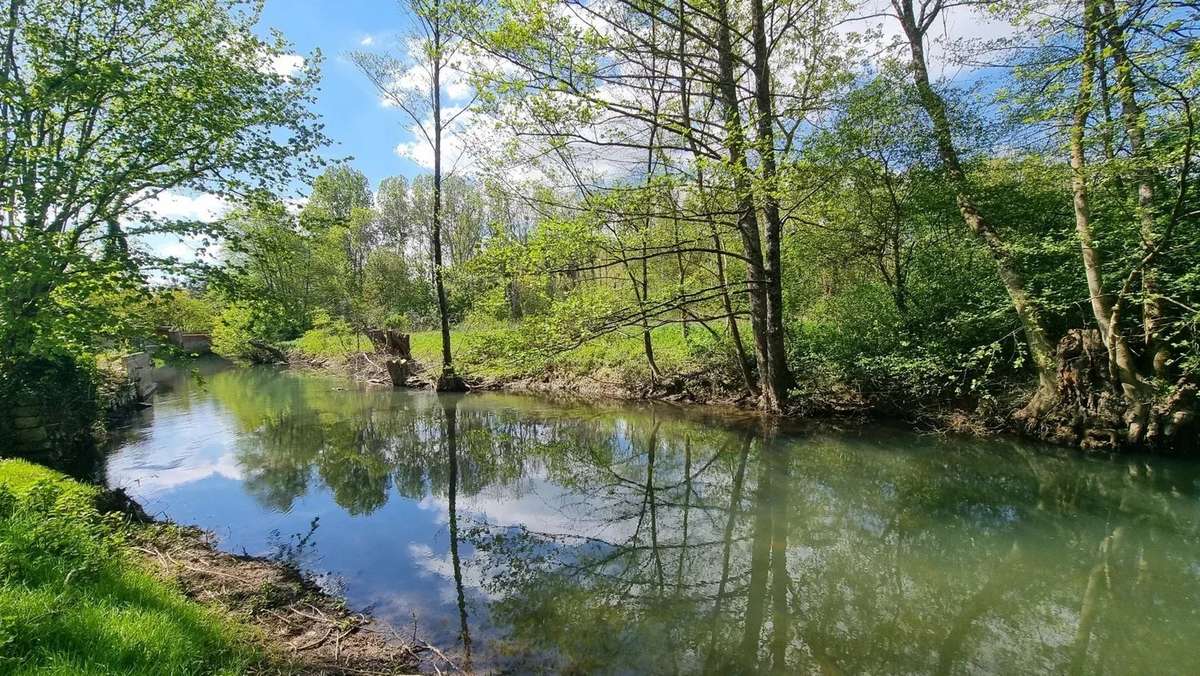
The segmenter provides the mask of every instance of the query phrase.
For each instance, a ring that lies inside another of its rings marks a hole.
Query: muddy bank
[[[124,513],[132,520],[128,544],[157,574],[173,583],[191,600],[224,611],[251,628],[271,660],[261,673],[298,674],[359,674],[462,673],[452,658],[435,647],[371,617],[369,613],[349,609],[342,599],[324,589],[289,562],[271,558],[224,553],[217,548],[214,535],[198,528],[150,520],[138,505],[118,490],[105,493],[99,502],[103,508]]]

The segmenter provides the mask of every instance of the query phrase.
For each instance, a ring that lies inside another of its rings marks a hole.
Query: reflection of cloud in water
[[[408,552],[423,576],[440,578],[447,583],[438,588],[440,600],[447,604],[457,603],[457,594],[454,583],[453,562],[449,550],[438,557],[429,545],[422,543],[409,543]],[[469,565],[475,558],[474,553],[468,556],[462,556],[462,564],[461,571],[464,588],[471,589],[473,594],[485,596],[489,600],[495,600],[498,596],[487,592],[483,585],[483,571],[477,566]]]
[[[573,537],[582,536],[614,541],[632,536],[636,526],[636,519],[611,520],[603,518],[604,510],[598,510],[595,503],[590,505],[575,492],[540,477],[524,479],[520,492],[504,486],[490,486],[471,496],[460,496],[458,502],[459,515],[468,515],[493,527],[515,527],[542,534]],[[422,509],[435,513],[439,524],[448,524],[448,500],[443,496],[426,495],[417,505]]]
[[[110,484],[126,488],[143,498],[155,498],[172,489],[211,477],[216,476],[239,481],[243,479],[243,473],[232,452],[221,455],[212,462],[190,463],[186,466],[164,467],[142,467],[120,468],[115,463],[109,466]]]
[[[210,403],[193,405],[190,409],[176,410],[160,404],[165,411],[156,411],[153,425],[145,436],[110,458],[107,468],[109,485],[124,487],[137,497],[154,498],[174,488],[215,476],[241,481],[244,473],[234,454],[236,433],[218,407]]]

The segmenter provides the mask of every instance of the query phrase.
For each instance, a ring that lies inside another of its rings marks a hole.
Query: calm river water
[[[1200,464],[1161,459],[1091,458],[1015,442],[943,439],[884,428],[842,432],[764,431],[758,423],[705,411],[644,404],[585,404],[501,394],[456,395],[358,388],[339,381],[266,369],[205,369],[202,378],[174,373],[107,459],[106,481],[129,491],[149,512],[215,531],[224,550],[289,558],[405,634],[415,632],[478,671],[574,673],[981,673],[1182,674],[1200,671]]]

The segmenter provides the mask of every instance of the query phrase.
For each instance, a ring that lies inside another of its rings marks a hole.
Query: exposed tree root
[[[1124,393],[1110,371],[1107,350],[1097,330],[1071,330],[1060,342],[1057,350],[1058,368],[1058,389],[1055,396],[1030,405],[1015,416],[1018,425],[1028,434],[1057,444],[1090,450],[1123,451],[1194,452],[1197,444],[1195,425],[1197,398],[1197,388],[1195,384],[1182,379],[1165,393],[1157,393],[1149,386],[1132,395]]]

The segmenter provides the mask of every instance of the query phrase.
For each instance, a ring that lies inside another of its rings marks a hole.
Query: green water
[[[458,666],[483,673],[990,673],[1182,674],[1200,671],[1200,464],[1145,458],[1090,458],[1013,441],[976,441],[921,435],[884,427],[838,431],[766,426],[746,416],[660,405],[568,402],[500,394],[444,395],[364,389],[321,378],[270,370],[211,370],[201,381],[175,373],[107,460],[107,482],[125,487],[152,512],[215,530],[224,548],[292,559],[359,608],[442,647]]]

